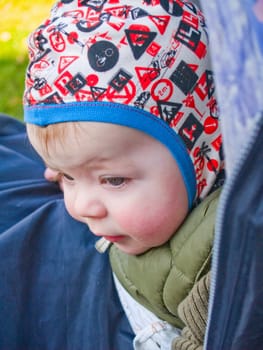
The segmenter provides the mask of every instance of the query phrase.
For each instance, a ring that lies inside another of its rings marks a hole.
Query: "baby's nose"
[[[103,218],[107,215],[107,211],[106,207],[103,202],[99,199],[95,198],[90,198],[90,196],[85,194],[81,194],[77,199],[75,203],[75,210],[78,216],[82,217],[83,218],[96,218],[98,219]]]

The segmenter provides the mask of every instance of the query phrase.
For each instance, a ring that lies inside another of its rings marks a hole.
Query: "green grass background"
[[[22,98],[24,87],[24,80],[25,72],[28,60],[26,40],[29,33],[33,30],[47,18],[52,5],[54,4],[54,0],[35,0],[33,1],[19,0],[6,1],[0,0],[1,17],[0,24],[0,113],[4,113],[22,120],[23,118]]]

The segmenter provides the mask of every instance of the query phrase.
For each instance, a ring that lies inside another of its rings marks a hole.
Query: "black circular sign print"
[[[160,3],[164,10],[170,14],[170,15],[175,16],[181,16],[183,14],[183,10],[182,6],[177,3],[176,1],[164,0],[160,0]]]
[[[96,71],[100,72],[104,72],[109,70],[115,66],[118,61],[119,57],[119,53],[118,49],[115,45],[108,41],[103,40],[97,42],[90,47],[88,51],[88,59],[91,67]]]

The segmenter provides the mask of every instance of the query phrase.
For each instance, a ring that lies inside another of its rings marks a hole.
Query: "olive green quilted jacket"
[[[110,250],[110,261],[114,272],[123,286],[136,300],[162,319],[177,327],[181,328],[185,325],[178,316],[177,308],[180,303],[189,293],[193,287],[210,269],[213,240],[215,217],[216,210],[220,191],[218,190],[209,196],[191,212],[183,224],[170,240],[160,247],[154,248],[138,256],[134,256],[128,255],[122,252],[113,245]]]

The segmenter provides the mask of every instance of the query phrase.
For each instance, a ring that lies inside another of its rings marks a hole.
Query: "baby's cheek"
[[[66,209],[70,216],[79,221],[79,220],[75,211],[74,202],[73,202],[71,197],[68,193],[66,189],[64,192],[64,201]]]
[[[125,233],[134,237],[138,239],[147,239],[160,231],[165,223],[164,216],[160,213],[142,210],[134,210],[127,211],[123,211],[119,214],[117,219],[118,223],[121,228]]]

